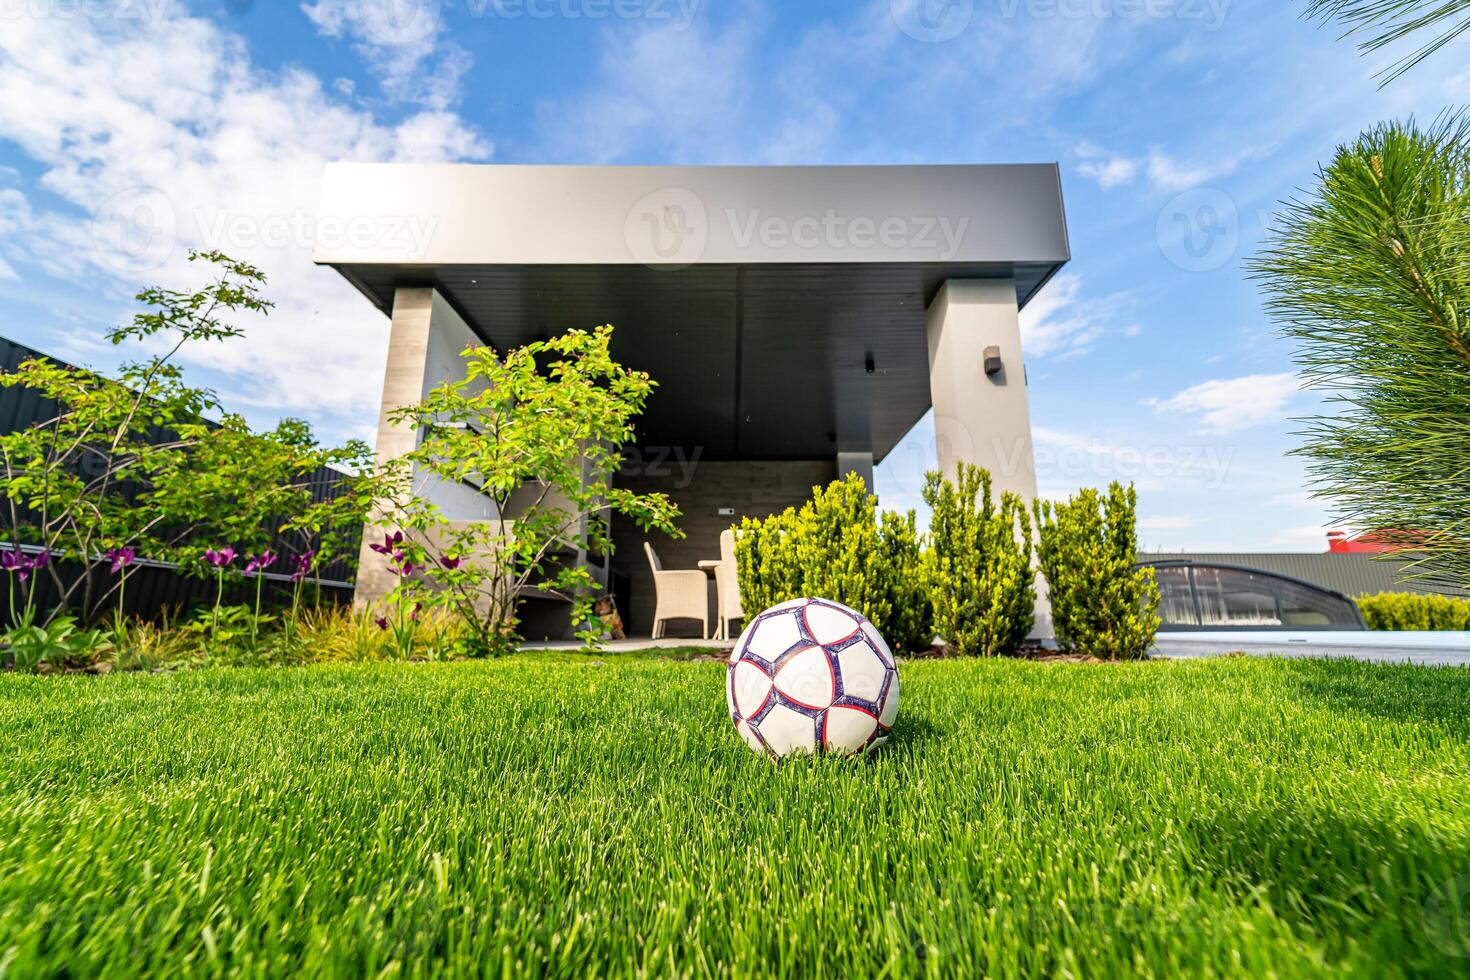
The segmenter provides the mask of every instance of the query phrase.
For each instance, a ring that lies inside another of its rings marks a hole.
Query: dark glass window
[[[1160,593],[1159,614],[1164,627],[1198,628],[1225,627],[1357,629],[1363,628],[1352,601],[1333,593],[1266,572],[1204,565],[1154,566]]]
[[[1201,626],[1282,626],[1273,579],[1250,572],[1208,567],[1196,567],[1194,571],[1195,586],[1201,614]]]
[[[1155,573],[1161,599],[1158,614],[1166,625],[1200,625],[1187,566],[1155,568]]]
[[[1337,628],[1356,629],[1360,626],[1355,610],[1348,601],[1337,596],[1306,587],[1289,581],[1282,580],[1277,583],[1280,593],[1281,618],[1284,625],[1302,627]]]

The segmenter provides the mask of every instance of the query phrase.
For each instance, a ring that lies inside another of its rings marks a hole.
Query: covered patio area
[[[1054,165],[839,167],[663,167],[447,166],[332,164],[325,171],[321,215],[350,232],[317,248],[316,261],[335,268],[392,321],[377,446],[380,459],[411,449],[415,434],[391,427],[386,417],[459,369],[457,351],[470,342],[505,348],[572,328],[615,325],[614,356],[658,382],[619,480],[630,489],[667,492],[682,508],[684,539],[651,540],[665,567],[690,569],[719,556],[719,533],[746,516],[764,516],[803,501],[814,486],[855,470],[866,478],[931,405],[936,411],[936,465],[949,472],[962,459],[990,468],[998,488],[1036,495],[1018,313],[1069,258],[1058,173]],[[631,634],[649,636],[655,602],[652,575],[637,528],[613,524],[614,555],[580,557],[617,602]],[[559,637],[570,627],[552,599],[527,597],[527,636]],[[392,586],[378,556],[364,550],[357,581],[359,599],[373,599]],[[468,487],[439,487],[445,513],[468,520],[487,516]]]

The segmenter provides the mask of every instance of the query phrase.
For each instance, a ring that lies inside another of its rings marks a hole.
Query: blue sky
[[[1,333],[57,354],[106,368],[119,354],[96,343],[102,326],[124,319],[141,284],[191,282],[181,257],[186,246],[215,244],[265,267],[278,308],[240,343],[190,352],[191,366],[257,423],[302,415],[332,440],[372,431],[388,324],[332,272],[311,266],[309,232],[323,162],[330,159],[582,163],[873,163],[1057,161],[1061,165],[1074,260],[1023,316],[1041,488],[1051,495],[1118,477],[1138,484],[1144,544],[1173,549],[1322,550],[1330,510],[1307,495],[1291,419],[1314,411],[1316,396],[1296,390],[1287,346],[1275,337],[1240,263],[1258,247],[1278,202],[1304,187],[1334,146],[1382,118],[1433,117],[1470,94],[1465,44],[1457,44],[1381,92],[1371,75],[1398,53],[1365,59],[1332,31],[1298,19],[1302,3],[1234,0],[886,0],[788,3],[712,0],[325,0],[302,4],[253,0],[0,0],[0,297],[8,313]],[[884,505],[912,506],[932,448],[932,427],[922,422],[877,475]],[[156,211],[161,245],[143,256],[120,250],[112,215]]]

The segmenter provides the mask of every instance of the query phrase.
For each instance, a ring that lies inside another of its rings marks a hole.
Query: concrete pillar
[[[872,451],[866,452],[838,452],[836,459],[837,479],[842,480],[846,478],[849,473],[856,473],[862,478],[870,493],[874,490],[874,465]]]
[[[928,309],[928,341],[931,395],[934,411],[937,465],[945,475],[953,479],[961,460],[989,469],[995,493],[1014,491],[1030,506],[1038,493],[1014,280],[1006,279],[947,280]],[[1044,582],[1038,577],[1035,638],[1048,639],[1053,635]]]
[[[404,456],[416,447],[420,434],[407,425],[395,425],[389,416],[397,409],[417,404],[431,389],[446,380],[464,378],[464,367],[460,353],[465,347],[483,343],[445,299],[432,288],[399,288],[395,292],[387,360],[375,450],[379,464]],[[445,483],[426,473],[414,473],[413,490],[437,503],[451,520],[499,519],[490,500],[466,485]],[[354,604],[361,609],[390,592],[396,583],[388,568],[387,559],[369,549],[368,544],[381,536],[381,529],[367,528],[360,552]]]

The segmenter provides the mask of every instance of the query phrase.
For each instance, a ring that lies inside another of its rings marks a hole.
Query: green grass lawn
[[[1231,660],[1105,666],[964,661],[907,663],[896,739],[870,759],[770,763],[749,752],[728,724],[719,664],[543,653],[486,663],[342,666],[93,677],[1,676],[0,973],[92,975],[159,972],[765,974],[838,977],[953,972],[1312,974],[1341,970],[1417,974],[1470,970],[1470,920],[1461,919],[1470,879],[1470,672],[1328,662]]]

